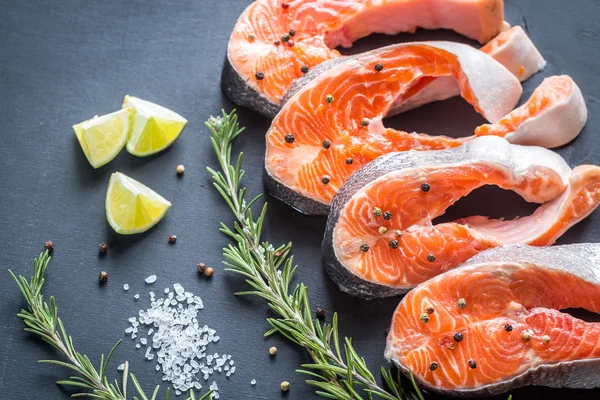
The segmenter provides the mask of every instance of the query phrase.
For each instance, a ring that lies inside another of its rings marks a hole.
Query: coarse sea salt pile
[[[169,288],[164,289],[164,297],[157,299],[155,293],[149,292],[151,304],[150,308],[139,311],[138,317],[129,318],[130,326],[124,331],[135,340],[140,336],[136,344],[136,348],[146,347],[145,356],[146,360],[156,360],[156,371],[162,371],[162,380],[170,382],[178,395],[191,389],[198,390],[202,388],[200,378],[207,382],[213,373],[224,373],[228,377],[235,373],[235,364],[230,355],[214,353],[209,354],[210,345],[219,341],[216,331],[206,325],[200,326],[197,316],[199,310],[204,308],[201,298],[186,291],[179,283],[175,283],[173,287],[174,291]],[[218,400],[219,396],[217,384],[213,381],[209,388],[215,390],[214,398]],[[150,328],[144,333],[139,331],[144,327]]]

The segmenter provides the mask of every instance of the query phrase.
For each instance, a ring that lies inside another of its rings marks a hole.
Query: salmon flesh
[[[532,247],[524,245],[509,245],[486,251],[473,258],[464,265],[436,277],[420,285],[404,297],[394,313],[384,356],[408,375],[411,371],[416,381],[429,390],[446,395],[469,397],[492,395],[522,386],[533,385],[561,388],[600,388],[600,323],[581,320],[561,311],[570,308],[580,308],[595,313],[600,313],[600,244],[578,244],[550,247]]]
[[[411,288],[463,263],[473,256],[487,249],[507,244],[551,245],[568,229],[591,213],[600,204],[600,167],[585,165],[572,170],[558,154],[540,147],[513,145],[501,137],[488,136],[475,139],[458,148],[438,151],[393,153],[380,157],[357,172],[344,184],[333,201],[322,246],[326,270],[343,291],[366,298],[390,296],[407,292]],[[541,204],[532,215],[512,220],[492,219],[482,216],[473,216],[446,223],[432,224],[432,220],[444,214],[447,208],[472,191],[484,185],[493,185],[516,192],[527,201]]]
[[[342,0],[259,0],[252,3],[240,16],[230,37],[222,77],[222,88],[227,97],[235,103],[251,108],[271,117],[277,113],[280,102],[293,81],[322,62],[342,56],[335,48],[339,46],[350,47],[354,41],[373,33],[394,34],[401,32],[414,32],[417,28],[434,29],[450,29],[481,43],[487,43],[505,28],[502,0]]]

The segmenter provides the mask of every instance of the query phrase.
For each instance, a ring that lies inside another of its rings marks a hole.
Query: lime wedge
[[[116,172],[111,175],[108,186],[106,200],[106,213],[108,222],[115,231],[120,234],[131,234],[140,233],[148,230],[160,221],[171,206],[171,203],[157,193],[141,183],[119,172]]]
[[[126,145],[127,151],[133,155],[141,157],[150,155],[162,151],[173,143],[178,137],[186,125],[188,121],[180,115],[160,105],[131,96],[125,96],[122,108],[132,108],[134,112],[129,138]]]
[[[131,109],[127,108],[99,117],[98,116],[73,126],[76,135],[82,149],[88,161],[94,168],[98,168],[113,160],[122,149],[127,141],[130,123],[130,118],[133,113]]]

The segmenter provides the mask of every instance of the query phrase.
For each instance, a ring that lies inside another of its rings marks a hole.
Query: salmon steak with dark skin
[[[393,153],[380,157],[357,172],[344,184],[334,199],[328,219],[322,248],[326,270],[341,290],[353,295],[367,298],[391,296],[404,293],[423,282],[460,265],[483,250],[508,244],[551,245],[572,226],[594,211],[600,203],[600,167],[585,165],[571,169],[558,154],[540,147],[513,145],[501,137],[489,136],[475,139],[458,148],[438,151]],[[485,185],[494,185],[517,193],[529,202],[542,204],[531,215],[512,220],[490,219],[484,216],[473,216],[450,222],[432,224],[434,219],[444,214],[447,208],[474,190]]]
[[[547,80],[523,107],[513,110],[521,95],[521,87],[517,78],[493,58],[467,45],[448,42],[418,42],[391,46],[343,59],[335,60],[335,64],[314,77],[298,80],[291,89],[292,94],[272,123],[266,135],[265,184],[272,195],[307,215],[328,215],[331,201],[343,183],[360,168],[380,156],[392,152],[413,150],[426,151],[458,147],[476,136],[457,138],[405,132],[384,127],[382,119],[398,111],[421,105],[428,100],[429,87],[435,86],[437,93],[446,93],[451,97],[457,92],[492,124],[476,131],[477,134],[502,136],[512,141],[553,146],[566,143],[579,133],[587,117],[587,111],[581,91],[569,77],[559,77]],[[556,120],[562,117],[564,121],[555,127]],[[325,63],[316,68],[325,68],[329,64]]]
[[[272,118],[277,112],[281,101],[293,81],[324,61],[340,58],[341,54],[335,48],[339,46],[350,47],[354,41],[373,33],[394,34],[402,32],[414,32],[417,28],[432,29],[450,29],[483,44],[488,42],[506,28],[502,0],[342,0],[258,0],[249,5],[239,18],[235,25],[229,41],[222,79],[222,88],[227,97],[236,104],[246,106]]]
[[[526,385],[588,389],[600,387],[600,323],[583,321],[559,310],[578,308],[600,314],[600,245],[592,243],[546,247],[532,247],[524,245],[510,245],[486,251],[469,260],[465,265],[438,276],[418,286],[403,298],[393,315],[384,356],[407,375],[412,374],[417,382],[428,390],[446,395],[465,397],[477,397],[493,395]]]

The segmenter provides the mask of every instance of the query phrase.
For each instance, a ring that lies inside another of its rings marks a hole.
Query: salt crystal
[[[140,349],[141,347],[142,346],[138,343],[138,345],[137,343],[135,347],[137,348],[135,349]]]
[[[128,334],[132,332],[133,330],[133,328],[131,327],[127,327],[129,328],[125,329],[125,333]]]
[[[132,340],[136,338],[137,336],[134,332],[131,336],[131,338]]]
[[[136,322],[136,317],[132,317],[127,320],[131,323]]]
[[[133,296],[135,300],[138,300],[140,296],[139,294],[136,294]]]
[[[256,379],[252,379],[250,383],[252,384],[250,385],[254,385],[252,386],[256,385]]]
[[[147,284],[151,284],[157,281],[157,276],[155,275],[149,275],[145,280],[145,281]]]
[[[137,348],[148,345],[144,358],[150,361],[154,360],[156,371],[162,371],[162,380],[170,383],[174,390],[182,393],[194,388],[198,390],[203,387],[198,381],[203,379],[208,382],[212,374],[226,370],[228,376],[235,372],[231,355],[212,353],[210,348],[211,344],[219,340],[215,330],[205,325],[201,327],[198,320],[198,311],[204,307],[201,298],[185,291],[181,284],[175,283],[172,292],[168,287],[164,291],[164,298],[157,298],[155,293],[149,292],[151,301],[150,308],[139,311],[139,318],[133,318],[129,320],[133,326],[128,328],[130,333],[135,334],[138,326],[144,326],[148,327],[147,337],[141,337],[136,345]],[[206,363],[200,363],[203,359]],[[218,397],[216,392],[214,398]]]
[[[118,371],[123,371],[125,367],[125,363],[121,363],[123,364],[120,364],[117,368]]]
[[[129,286],[128,284],[124,284],[123,287],[124,290],[127,291],[129,290]]]
[[[209,388],[211,390],[217,391],[219,390],[216,382],[214,381],[213,381]]]

